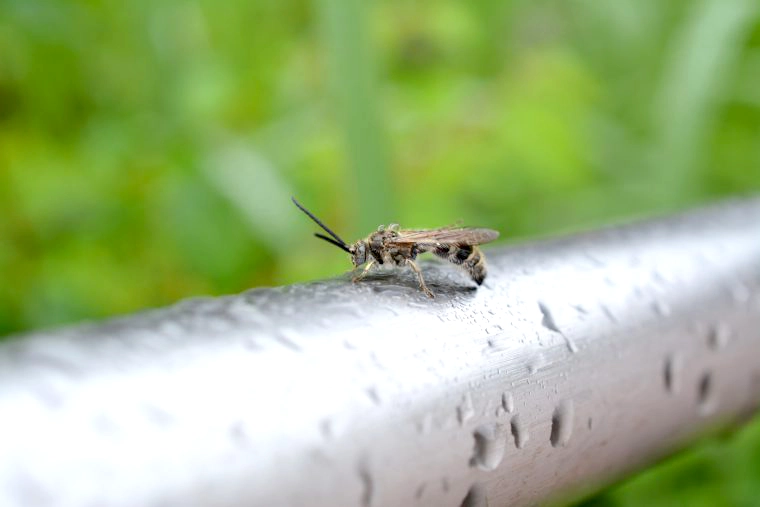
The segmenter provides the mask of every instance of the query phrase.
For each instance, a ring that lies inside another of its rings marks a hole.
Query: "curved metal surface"
[[[725,203],[688,214],[527,245],[487,249],[491,273],[479,291],[455,267],[435,261],[424,266],[426,278],[438,297],[429,301],[409,274],[384,273],[353,286],[344,278],[279,288],[252,290],[237,296],[189,300],[170,307],[101,323],[27,335],[0,345],[0,505],[256,505],[269,506],[530,505],[561,493],[587,491],[649,463],[705,431],[753,413],[760,397],[760,199]]]

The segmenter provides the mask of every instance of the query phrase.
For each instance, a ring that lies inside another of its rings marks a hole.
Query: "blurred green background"
[[[633,216],[672,211],[760,189],[760,3],[754,0],[388,1],[345,0],[151,1],[0,0],[0,335],[164,305],[191,295],[238,292],[252,286],[286,283],[341,273],[350,267],[345,254],[312,238],[313,226],[288,201],[294,194],[348,240],[363,236],[380,223],[398,222],[409,227],[434,227],[463,219],[466,223],[493,227],[512,239],[587,227]],[[707,443],[589,501],[592,505],[760,505],[760,420],[729,439]]]

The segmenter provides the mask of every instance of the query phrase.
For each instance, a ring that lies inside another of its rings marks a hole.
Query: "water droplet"
[[[514,411],[514,398],[511,392],[504,392],[502,395],[502,407],[506,412],[510,413]]]
[[[328,419],[323,419],[319,424],[320,432],[325,439],[328,440],[332,439],[333,435],[333,430],[331,421]]]
[[[708,346],[712,349],[717,351],[725,348],[730,341],[732,334],[730,327],[726,324],[721,322],[715,325],[710,331],[708,335]]]
[[[527,366],[530,374],[534,374],[543,368],[548,364],[546,358],[543,353],[538,352],[530,361]]]
[[[421,483],[418,487],[415,492],[415,497],[418,501],[419,500],[423,497],[426,486],[426,483]]]
[[[381,403],[381,399],[377,391],[377,387],[371,386],[373,387],[366,388],[365,391],[367,395],[370,399],[375,405],[380,405]]]
[[[557,333],[561,333],[554,320],[549,309],[543,302],[539,301],[539,308],[543,316],[542,321],[542,325],[548,329]]]
[[[653,303],[654,311],[659,315],[663,317],[668,317],[671,313],[671,309],[664,301],[658,300]]]
[[[247,446],[249,443],[247,432],[246,432],[244,423],[242,421],[238,421],[229,428],[229,432],[231,440],[236,444],[243,447]]]
[[[553,447],[566,446],[572,434],[574,421],[574,406],[571,400],[563,400],[555,409],[552,418],[552,423],[550,440]]]
[[[433,421],[433,417],[431,413],[427,413],[423,417],[421,421],[417,423],[417,428],[419,433],[423,434],[427,434],[431,432]]]
[[[476,483],[469,489],[467,494],[461,503],[461,507],[488,507],[487,497],[485,488],[481,485]]]
[[[541,301],[537,303],[543,316],[541,322],[543,326],[552,331],[560,334],[564,339],[569,352],[574,353],[579,350],[573,340],[562,332],[557,325],[547,305]]]
[[[386,368],[385,366],[380,360],[377,356],[377,354],[373,351],[374,352],[370,352],[369,357],[373,365],[377,367],[377,368],[381,370],[385,370]]]
[[[494,325],[487,326],[485,329],[485,333],[488,335],[501,333],[503,331],[503,327],[502,326],[498,324],[494,324]]]
[[[296,343],[296,339],[295,334],[291,331],[285,328],[281,328],[274,333],[273,337],[280,343],[290,349],[296,351],[302,351],[301,347]]]
[[[618,322],[616,318],[610,309],[607,305],[602,304],[600,306],[602,310],[605,315],[612,323],[616,323]]]
[[[586,315],[588,314],[588,310],[582,305],[578,304],[579,305],[573,305],[573,308],[581,314]]]
[[[680,390],[680,381],[682,366],[682,362],[679,355],[671,354],[665,357],[663,369],[663,381],[665,388],[669,393],[674,394]]]
[[[594,423],[593,422],[593,418],[591,417],[589,417],[587,421],[587,426],[588,430],[592,430],[593,428]]]
[[[470,466],[478,468],[482,470],[489,471],[494,470],[501,462],[503,458],[505,449],[505,441],[502,426],[494,423],[480,426],[474,430],[473,435],[475,441],[473,455],[470,461]]]
[[[358,469],[358,473],[362,484],[361,503],[362,507],[368,507],[372,504],[373,488],[373,484],[371,476],[368,470],[365,465],[360,465]]]
[[[471,395],[468,391],[463,397],[461,404],[457,408],[457,417],[460,425],[464,425],[467,421],[473,417],[475,413]]]
[[[586,259],[590,261],[591,265],[595,267],[602,267],[604,266],[604,262],[603,262],[596,257],[590,253],[586,252],[583,254]]]
[[[716,405],[715,401],[712,374],[709,370],[702,373],[699,379],[697,389],[697,394],[698,408],[701,415],[710,415],[714,410]]]
[[[511,433],[514,439],[515,445],[518,449],[522,449],[529,439],[529,435],[527,429],[524,424],[522,418],[519,414],[512,417],[510,424]]]

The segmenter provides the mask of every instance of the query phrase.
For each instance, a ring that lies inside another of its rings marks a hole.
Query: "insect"
[[[296,200],[292,198],[293,203],[327,233],[330,237],[315,232],[316,237],[328,242],[350,254],[354,269],[365,265],[361,272],[353,277],[352,281],[356,282],[363,278],[375,264],[386,264],[409,267],[416,273],[420,288],[427,296],[433,298],[434,294],[426,285],[421,271],[415,260],[418,255],[424,252],[430,252],[464,268],[470,276],[480,286],[486,277],[486,268],[484,256],[477,246],[494,240],[499,236],[498,231],[484,228],[472,228],[452,226],[429,230],[399,229],[398,224],[391,224],[387,228],[382,225],[367,237],[349,245]]]

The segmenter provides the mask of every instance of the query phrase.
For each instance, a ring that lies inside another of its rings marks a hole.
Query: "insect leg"
[[[407,259],[406,262],[410,267],[417,275],[420,287],[420,288],[428,297],[432,298],[436,297],[435,296],[432,291],[426,286],[422,273],[420,269],[414,261],[410,259]]]
[[[368,272],[375,263],[375,260],[370,260],[362,270],[360,274],[355,276],[352,278],[352,282],[355,283],[365,277]]]

